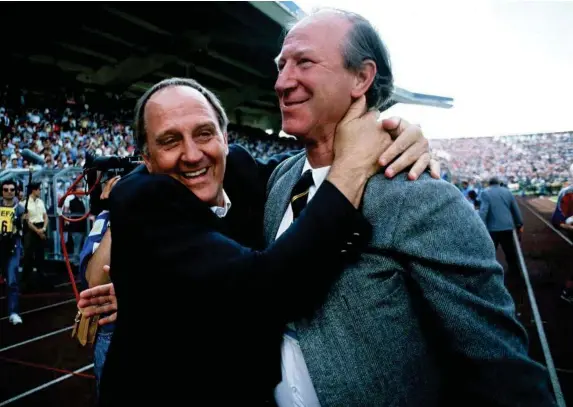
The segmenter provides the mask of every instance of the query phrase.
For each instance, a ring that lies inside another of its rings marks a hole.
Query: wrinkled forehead
[[[215,112],[206,97],[197,90],[187,86],[171,86],[158,91],[149,98],[145,110],[145,117],[147,121],[152,117],[160,119],[161,124],[168,124],[173,120],[184,118],[191,120],[198,118],[207,118],[216,121],[217,117]]]
[[[146,107],[150,107],[154,110],[171,110],[183,107],[184,106],[200,108],[209,104],[206,99],[200,92],[193,88],[186,86],[179,85],[177,86],[169,86],[155,92],[148,100]]]
[[[329,53],[328,52],[340,51],[340,46],[352,24],[347,19],[340,15],[335,13],[325,12],[306,18],[299,22],[289,31],[284,40],[282,46],[281,51],[275,60],[283,59],[308,51]]]

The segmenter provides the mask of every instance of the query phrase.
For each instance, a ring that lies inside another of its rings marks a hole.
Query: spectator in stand
[[[98,156],[112,154],[122,156],[132,155],[134,151],[133,130],[129,124],[131,119],[125,110],[104,113],[94,111],[93,107],[84,102],[86,98],[81,96],[78,104],[74,98],[61,96],[63,100],[69,99],[73,104],[67,104],[64,110],[29,108],[16,98],[11,108],[6,105],[0,107],[0,154],[5,155],[0,162],[0,171],[11,168],[29,168],[20,153],[23,148],[29,148],[45,158],[47,168],[67,168],[73,166],[81,167],[87,150]],[[567,168],[573,160],[573,132],[513,136],[431,140],[434,152],[441,157],[442,165],[455,178],[469,181],[470,189],[477,177],[487,180],[496,174],[513,189],[551,195],[560,190],[568,175]],[[244,126],[230,125],[228,139],[243,146],[255,157],[265,159],[278,153],[302,149],[300,144],[294,139],[267,134],[262,130]],[[13,161],[14,156],[18,159],[16,167]],[[105,106],[115,105],[114,101]]]

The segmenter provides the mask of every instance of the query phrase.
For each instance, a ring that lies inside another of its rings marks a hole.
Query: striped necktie
[[[312,170],[308,169],[310,170],[305,171],[294,187],[291,193],[291,198],[290,200],[293,212],[293,221],[297,219],[300,214],[305,207],[308,201],[309,188],[315,183],[312,176]]]

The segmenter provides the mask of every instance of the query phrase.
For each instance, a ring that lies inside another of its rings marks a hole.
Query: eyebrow
[[[303,48],[292,52],[291,56],[289,57],[298,58],[302,55],[313,51],[309,48]],[[277,66],[282,56],[282,53],[280,53],[274,60]]]
[[[205,121],[201,122],[200,123],[195,126],[194,125],[193,133],[194,133],[199,130],[201,130],[205,128],[211,128],[216,129],[217,127],[216,123],[210,120]],[[180,132],[179,131],[173,128],[169,128],[165,130],[164,130],[157,135],[155,139],[159,139],[171,134],[175,134]]]

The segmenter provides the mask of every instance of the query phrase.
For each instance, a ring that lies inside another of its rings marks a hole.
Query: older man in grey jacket
[[[521,214],[515,198],[511,192],[506,188],[501,186],[498,178],[494,177],[489,180],[489,188],[483,191],[481,195],[480,217],[484,221],[496,248],[497,249],[500,244],[503,249],[508,266],[508,272],[513,273],[518,272],[518,266],[517,254],[513,236],[513,230],[517,229],[520,234],[524,223]]]
[[[391,180],[380,174],[370,179],[364,194],[363,212],[373,227],[373,236],[368,247],[353,264],[348,266],[328,293],[317,293],[317,308],[303,320],[294,321],[286,327],[282,349],[282,382],[276,387],[275,398],[278,406],[332,407],[377,406],[415,407],[462,406],[551,406],[554,402],[545,368],[528,357],[526,333],[515,317],[514,304],[504,285],[502,268],[496,260],[494,247],[482,220],[452,185],[423,174],[418,181],[409,181],[404,173]],[[282,163],[270,178],[265,213],[265,236],[269,244],[286,230],[326,177],[333,159],[334,132],[337,126],[355,126],[356,142],[360,143],[360,124],[340,122],[352,103],[365,95],[368,109],[380,109],[391,94],[392,78],[388,57],[380,38],[368,21],[355,14],[331,10],[319,12],[301,20],[286,36],[277,63],[279,72],[275,87],[280,103],[284,131],[303,140],[306,151]],[[293,292],[292,303],[296,304],[297,294]]]

